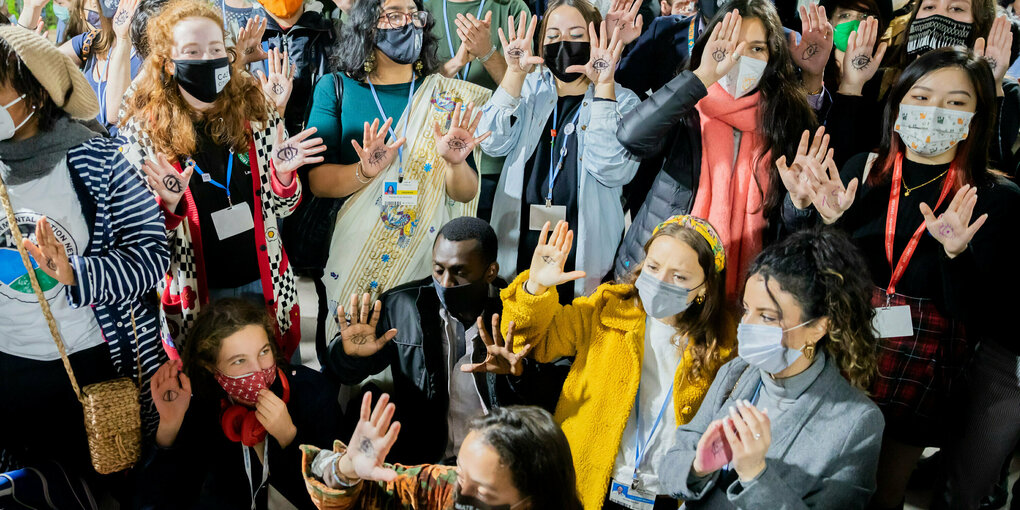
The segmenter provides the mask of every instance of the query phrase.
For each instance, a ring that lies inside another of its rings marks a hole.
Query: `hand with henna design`
[[[847,49],[843,56],[839,94],[860,96],[864,85],[877,73],[887,47],[885,42],[879,43],[876,50],[876,43],[880,37],[878,30],[878,20],[873,17],[868,17],[859,25],[858,30],[850,35],[847,44]]]
[[[569,73],[583,73],[597,88],[601,86],[606,88],[606,92],[612,92],[611,99],[615,99],[615,90],[610,90],[609,87],[615,87],[615,71],[623,50],[624,44],[620,37],[620,27],[618,26],[613,30],[611,38],[607,32],[607,23],[603,20],[597,29],[594,23],[590,23],[588,27],[590,42],[590,59],[586,65],[571,65],[565,71]]]
[[[530,24],[527,20],[528,16],[527,11],[522,11],[515,25],[512,16],[508,18],[509,40],[502,27],[497,28],[507,66],[507,73],[524,74],[530,73],[535,66],[544,63],[543,58],[532,55],[532,47],[534,36],[538,21],[538,16],[531,16]],[[516,26],[516,32],[512,29]]]
[[[276,177],[282,185],[289,186],[293,181],[295,171],[302,166],[320,163],[325,159],[321,156],[314,156],[325,151],[326,147],[321,138],[306,139],[316,132],[317,128],[313,127],[305,130],[298,134],[285,140],[286,131],[281,121],[276,126],[275,142],[272,149],[272,160],[275,171]]]
[[[349,443],[346,453],[337,463],[338,474],[349,484],[361,480],[388,482],[396,479],[397,473],[391,468],[384,466],[385,458],[396,440],[400,430],[400,422],[390,423],[395,412],[395,405],[389,402],[389,394],[383,394],[373,410],[371,405],[372,393],[367,391],[362,401],[359,421]]]
[[[579,279],[585,276],[585,271],[574,271],[564,274],[564,267],[573,243],[573,234],[566,221],[559,221],[556,225],[550,238],[550,223],[546,222],[542,229],[532,260],[528,280],[525,284],[525,290],[534,295],[544,294],[548,288]]]
[[[159,414],[159,424],[156,437],[157,443],[164,448],[172,445],[182,424],[192,396],[192,390],[188,376],[182,370],[183,363],[179,360],[172,360],[163,364],[157,371],[150,380],[150,391],[153,402]]]
[[[971,220],[977,200],[977,188],[970,185],[965,185],[955,194],[953,199],[945,211],[936,218],[928,205],[922,202],[919,207],[924,218],[926,227],[929,233],[942,244],[948,258],[954,258],[965,251],[977,232],[988,218],[988,214],[983,214],[971,224]]]
[[[406,139],[402,136],[389,145],[385,143],[386,135],[394,121],[390,117],[380,126],[380,121],[377,117],[371,124],[365,121],[364,126],[363,140],[360,145],[357,140],[350,140],[361,161],[361,172],[365,178],[371,179],[390,166],[397,157],[399,147],[405,143]]]
[[[357,316],[353,314],[358,312],[358,298],[357,294],[352,294],[346,312],[342,305],[338,307],[337,314],[339,321],[340,337],[344,351],[348,355],[354,357],[370,357],[378,352],[399,333],[397,329],[391,329],[381,336],[377,337],[376,330],[381,314],[382,302],[377,300],[372,306],[369,293],[364,293],[361,300],[360,312]]]
[[[26,249],[38,265],[47,275],[68,286],[76,284],[75,275],[64,244],[57,240],[52,228],[45,216],[36,221],[35,238],[35,243],[26,238],[23,242]]]
[[[729,72],[738,62],[747,43],[740,42],[740,31],[742,20],[738,10],[734,10],[725,14],[723,20],[716,25],[708,36],[707,42],[703,48],[701,63],[694,73],[707,88],[715,83]]]
[[[276,47],[270,50],[267,62],[268,75],[261,70],[256,70],[256,74],[261,84],[265,96],[276,109],[277,113],[283,117],[292,92],[294,75],[296,71],[296,66],[290,63],[288,52],[280,52]]]
[[[450,128],[444,136],[438,122],[434,123],[434,135],[437,153],[451,166],[463,163],[476,146],[491,135],[491,130],[478,137],[472,136],[481,120],[481,113],[474,115],[474,103],[469,103],[465,110],[460,103],[456,103],[452,116]]]

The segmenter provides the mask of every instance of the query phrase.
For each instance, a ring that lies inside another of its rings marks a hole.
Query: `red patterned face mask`
[[[259,393],[261,389],[267,388],[272,385],[276,378],[277,368],[275,364],[272,367],[240,376],[228,376],[218,372],[214,373],[214,377],[228,395],[229,397],[238,402],[250,406],[255,406],[257,402]]]

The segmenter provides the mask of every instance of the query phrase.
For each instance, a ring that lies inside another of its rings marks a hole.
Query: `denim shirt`
[[[577,235],[575,267],[586,269],[586,277],[575,282],[575,295],[586,295],[594,291],[611,268],[615,252],[624,232],[624,216],[621,203],[622,187],[635,176],[640,160],[629,153],[617,140],[616,132],[623,115],[637,106],[639,99],[633,92],[616,84],[616,101],[593,101],[594,87],[590,85],[582,101],[577,128],[578,210],[579,225],[571,225]],[[520,98],[513,98],[501,87],[496,90],[485,106],[476,134],[492,130],[492,135],[480,144],[484,152],[495,157],[506,157],[495,196],[491,222],[499,238],[498,260],[502,277],[511,280],[516,273],[520,229],[528,226],[520,225],[525,166],[538,145],[543,130],[556,104],[558,97],[555,81],[550,71],[543,68],[526,76]]]

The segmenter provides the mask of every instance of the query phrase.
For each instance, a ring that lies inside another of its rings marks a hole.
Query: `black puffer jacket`
[[[694,106],[708,93],[703,83],[690,70],[685,70],[649,97],[623,118],[617,133],[621,145],[636,156],[643,159],[665,156],[665,160],[654,181],[645,201],[635,217],[618,250],[614,269],[618,277],[627,273],[644,259],[644,245],[658,224],[674,215],[687,214],[692,210],[700,177],[702,150],[700,115]],[[781,237],[786,230],[784,224],[795,224],[796,218],[803,214],[795,209],[786,196],[782,204],[770,217],[764,236],[765,246]]]

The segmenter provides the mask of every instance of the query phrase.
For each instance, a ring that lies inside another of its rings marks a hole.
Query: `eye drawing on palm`
[[[287,145],[277,151],[277,158],[282,161],[290,161],[297,157],[298,153],[299,152],[297,148],[289,145]]]
[[[125,10],[119,13],[114,21],[118,25],[122,25],[126,23],[130,17],[130,13]]]
[[[717,62],[722,62],[726,58],[727,54],[726,50],[720,48],[716,48],[712,53],[712,58]]]
[[[601,72],[609,69],[610,65],[608,61],[604,58],[598,57],[600,58],[596,58],[592,64],[592,66],[597,72]]]
[[[955,232],[952,226],[944,222],[938,229],[938,234],[942,237],[946,239],[953,239],[956,237]]]
[[[283,94],[284,92],[284,87],[280,84],[276,82],[275,81],[272,85],[272,90],[273,94],[278,96]]]
[[[802,60],[809,60],[816,56],[819,51],[819,47],[817,43],[810,43],[807,47],[802,54]]]
[[[162,181],[167,190],[173,193],[180,193],[182,190],[182,186],[180,180],[176,177],[172,175],[167,175],[163,177]]]
[[[457,151],[463,151],[467,149],[468,145],[464,139],[457,137],[455,137],[448,140],[447,145],[449,149]]]
[[[994,57],[990,56],[984,56],[985,60],[986,60],[993,71],[997,68],[997,61]]]
[[[851,65],[854,69],[861,70],[867,68],[871,64],[872,60],[870,56],[863,54],[859,54],[851,59]]]
[[[369,164],[376,165],[382,162],[386,158],[387,152],[386,148],[379,148],[374,150],[370,157]]]

